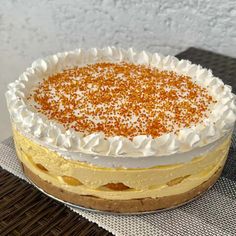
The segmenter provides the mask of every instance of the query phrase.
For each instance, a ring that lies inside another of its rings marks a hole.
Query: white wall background
[[[0,0],[0,140],[10,135],[9,120],[4,99],[4,94],[7,83],[16,79],[21,72],[36,58],[60,51],[82,47],[101,47],[107,45],[112,45],[124,47],[131,47],[153,51],[158,51],[164,54],[174,54],[190,46],[200,47],[236,57],[236,0],[148,0],[144,1],[138,0],[71,0]]]

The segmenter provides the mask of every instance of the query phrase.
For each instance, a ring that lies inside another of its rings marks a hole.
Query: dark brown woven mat
[[[48,197],[40,192],[32,186],[4,170],[0,168],[0,236],[7,235],[112,235],[105,230],[99,227],[94,223],[89,222],[81,216],[73,212],[62,204]],[[199,49],[189,48],[189,49],[177,55],[180,58],[188,59],[195,63],[203,65],[204,67],[211,68],[216,76],[218,76],[233,87],[233,91],[236,92],[236,59],[235,59]]]
[[[88,221],[79,215],[71,211],[67,207],[43,194],[31,185],[0,168],[0,235],[65,235],[103,235],[105,236],[112,235],[105,230],[99,227],[94,223]]]
[[[227,84],[232,86],[233,90],[233,91],[236,95],[236,58],[234,58],[215,53],[212,52],[194,48],[190,48],[185,51],[178,54],[177,57],[180,59],[187,59],[196,64],[199,64],[209,69],[212,69],[214,75],[220,78]]]

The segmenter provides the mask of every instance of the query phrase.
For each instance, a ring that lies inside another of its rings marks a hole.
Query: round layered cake
[[[139,52],[112,47],[102,49],[76,50],[57,54],[35,61],[15,82],[10,84],[6,96],[11,119],[16,151],[26,177],[42,190],[56,198],[82,207],[105,211],[124,213],[146,212],[172,208],[188,202],[201,194],[214,184],[220,175],[226,160],[236,115],[235,97],[231,91],[231,87],[225,84],[210,71],[188,61],[169,56],[165,57],[157,53]]]

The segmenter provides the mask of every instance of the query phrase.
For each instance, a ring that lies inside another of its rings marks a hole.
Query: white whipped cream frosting
[[[134,158],[139,161],[144,157],[161,158],[164,156],[176,154],[191,153],[191,150],[204,149],[219,140],[232,130],[236,117],[235,95],[231,92],[232,88],[224,84],[221,79],[213,76],[212,71],[203,68],[199,65],[195,65],[187,60],[178,60],[176,57],[170,56],[165,57],[157,53],[151,54],[145,51],[137,52],[131,48],[127,50],[113,47],[108,47],[101,49],[94,48],[87,50],[79,49],[72,51],[60,53],[37,60],[14,82],[8,85],[8,90],[6,94],[7,103],[11,118],[17,129],[21,131],[30,138],[56,151],[66,157],[76,160],[86,161],[82,154],[90,154],[92,158],[88,158],[90,163],[94,163],[99,165],[98,160],[102,158],[107,157],[108,162],[114,160],[113,167],[124,166],[127,159]],[[77,132],[71,129],[67,130],[57,122],[49,120],[43,115],[34,110],[28,103],[27,98],[30,92],[42,79],[59,72],[67,68],[71,68],[75,66],[83,66],[103,61],[116,62],[124,61],[136,64],[142,64],[162,70],[168,70],[173,71],[179,74],[190,76],[194,82],[207,89],[209,93],[217,102],[211,106],[211,114],[200,123],[193,127],[182,129],[178,134],[170,133],[165,134],[157,138],[145,135],[136,136],[131,140],[121,136],[107,137],[102,133],[93,133],[89,135],[85,135],[81,132]],[[170,164],[176,163],[173,157],[172,160]],[[112,165],[104,163],[103,166],[110,166]],[[119,164],[118,160],[122,160],[123,164]],[[147,163],[140,166],[146,167]],[[161,161],[162,165],[167,164]]]

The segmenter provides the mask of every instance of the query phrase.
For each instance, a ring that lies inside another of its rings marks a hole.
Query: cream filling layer
[[[67,151],[56,148],[26,133],[21,129],[16,128],[16,126],[14,123],[14,129],[17,129],[22,135],[36,143],[46,148],[59,154],[62,158],[82,162],[80,163],[90,164],[94,166],[110,168],[149,168],[154,166],[158,166],[173,165],[180,164],[192,161],[196,156],[201,156],[206,154],[215,148],[224,141],[226,137],[232,133],[232,131],[227,133],[222,137],[218,139],[213,142],[201,147],[196,147],[189,151],[185,151],[180,153],[176,153],[167,155],[153,155],[144,157],[140,156],[138,157],[116,156],[106,156],[89,153],[85,153],[72,150],[67,150]]]
[[[76,161],[64,159],[55,152],[37,144],[22,135],[18,131],[14,130],[14,137],[17,153],[20,159],[30,170],[43,179],[62,189],[82,195],[91,195],[106,199],[114,199],[120,200],[151,197],[153,198],[166,196],[183,193],[188,191],[199,185],[207,180],[223,165],[227,155],[230,143],[230,135],[213,150],[205,155],[199,156],[195,158],[190,162],[183,164],[160,166],[149,168],[132,169],[114,168],[105,168],[97,167]],[[116,191],[103,187],[103,186],[109,183],[123,183],[131,189],[120,191]],[[80,185],[74,186],[64,182],[62,176],[69,176],[80,181]],[[174,185],[167,185],[173,180],[183,177],[182,181]],[[45,167],[48,171],[44,171],[38,168],[36,164],[40,164]]]

